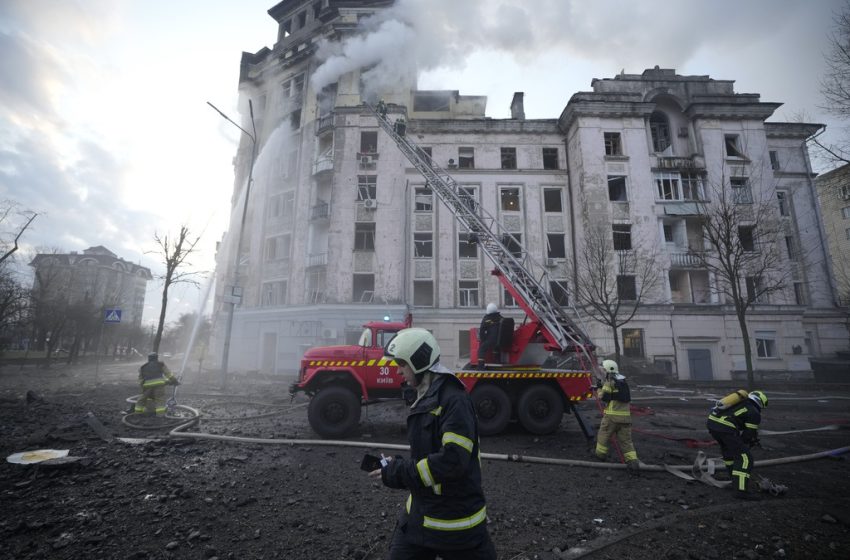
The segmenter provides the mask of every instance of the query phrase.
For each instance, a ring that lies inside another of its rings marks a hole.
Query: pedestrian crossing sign
[[[121,323],[121,318],[122,310],[117,308],[112,309],[105,309],[105,314],[104,323]]]

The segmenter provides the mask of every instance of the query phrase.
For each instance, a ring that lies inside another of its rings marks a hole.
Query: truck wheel
[[[480,435],[486,436],[498,434],[504,430],[510,420],[511,412],[511,405],[510,400],[504,390],[496,385],[485,384],[476,386],[472,392],[471,397],[478,419],[478,426]]]
[[[529,432],[535,434],[547,434],[556,430],[560,423],[564,412],[563,398],[559,392],[550,385],[537,384],[529,387],[523,392],[518,401],[517,415],[520,423]]]
[[[337,438],[346,436],[354,430],[359,422],[361,413],[360,398],[352,391],[340,386],[330,386],[318,392],[310,401],[308,411],[308,419],[312,429],[324,438]]]

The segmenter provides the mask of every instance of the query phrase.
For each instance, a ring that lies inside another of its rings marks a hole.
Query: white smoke
[[[560,51],[567,57],[589,59],[637,73],[654,66],[677,68],[695,56],[701,48],[726,43],[740,46],[742,36],[750,43],[762,40],[804,7],[792,0],[757,1],[744,3],[731,0],[719,0],[709,3],[698,0],[680,0],[674,7],[660,0],[614,0],[591,2],[576,0],[397,0],[394,5],[361,22],[361,33],[343,41],[322,44],[318,56],[324,61],[312,76],[312,85],[316,90],[335,82],[344,74],[359,69],[366,69],[364,80],[371,91],[386,91],[414,74],[439,69],[462,69],[471,53],[480,50],[502,51],[521,60],[531,60],[545,52]]]

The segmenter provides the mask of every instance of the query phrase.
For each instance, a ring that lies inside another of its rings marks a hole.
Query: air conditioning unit
[[[360,161],[361,165],[368,165],[373,162],[371,156],[369,156],[365,155],[360,157]]]
[[[369,209],[376,209],[377,207],[377,203],[376,199],[364,199],[363,204],[364,208]]]
[[[323,328],[321,333],[323,339],[335,339],[337,336],[337,330],[333,328]]]

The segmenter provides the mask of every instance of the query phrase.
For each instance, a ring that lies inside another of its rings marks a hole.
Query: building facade
[[[829,251],[831,265],[839,304],[843,306],[850,306],[850,165],[845,165],[819,176],[816,180],[820,209]]]
[[[742,189],[771,201],[785,234],[776,244],[787,244],[788,285],[751,309],[750,333],[759,354],[754,367],[768,375],[808,375],[808,357],[847,343],[846,331],[837,319],[828,274],[824,266],[822,231],[816,216],[813,176],[803,140],[817,128],[813,125],[764,122],[779,104],[761,102],[758,95],[734,93],[733,82],[657,69],[592,82],[593,91],[574,94],[558,119],[525,119],[521,92],[513,97],[510,120],[486,118],[486,98],[452,91],[419,91],[412,82],[381,92],[391,119],[405,118],[408,135],[547,269],[552,293],[568,306],[576,277],[568,265],[584,248],[588,227],[606,224],[633,243],[657,246],[662,281],[619,334],[626,355],[654,364],[680,379],[727,379],[743,369],[742,339],[733,308],[717,293],[717,279],[686,256],[700,238],[695,203],[706,203],[707,184]],[[468,360],[468,329],[477,326],[489,301],[520,321],[523,315],[490,272],[493,267],[379,126],[364,103],[378,101],[357,69],[316,91],[309,79],[322,62],[315,57],[317,39],[336,41],[358,32],[358,21],[392,2],[287,1],[268,10],[281,29],[274,48],[243,54],[240,89],[244,128],[249,129],[248,100],[252,101],[259,151],[251,167],[251,140],[244,137],[237,155],[232,221],[218,253],[215,346],[223,347],[230,302],[235,302],[229,364],[234,371],[296,372],[301,352],[311,346],[356,342],[362,323],[384,317],[399,319],[411,311],[415,325],[434,330],[448,365],[461,366]],[[576,316],[604,354],[614,350],[613,336],[604,325]]]

